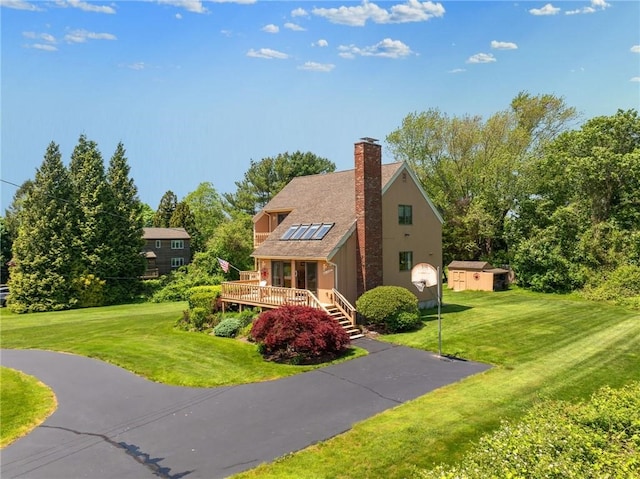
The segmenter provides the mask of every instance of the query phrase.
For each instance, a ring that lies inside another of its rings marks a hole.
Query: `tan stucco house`
[[[379,285],[399,285],[412,290],[422,304],[434,303],[437,299],[436,286],[419,293],[411,281],[411,269],[415,264],[425,262],[442,269],[442,217],[424,191],[410,167],[404,162],[381,164],[381,146],[374,140],[366,138],[355,144],[355,168],[351,170],[295,178],[270,201],[254,218],[255,272],[244,277],[246,283],[256,283],[270,291],[260,291],[264,296],[273,297],[275,290],[293,295],[286,302],[298,301],[312,305],[316,303],[329,310],[333,307],[349,310],[362,293]],[[228,285],[222,294],[230,299],[255,295],[258,290],[235,289]]]

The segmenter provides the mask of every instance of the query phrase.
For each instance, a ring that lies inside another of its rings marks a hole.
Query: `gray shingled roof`
[[[253,252],[253,257],[325,259],[330,259],[339,247],[346,239],[355,226],[355,169],[333,173],[296,177],[272,199],[256,217],[257,218],[266,213],[281,211],[291,211],[284,221],[270,234],[268,239]],[[294,224],[309,224],[312,223],[335,223],[323,240],[279,241],[280,237]],[[382,189],[389,182],[403,165],[402,161],[382,165]]]
[[[448,266],[448,270],[475,270],[480,271],[493,269],[493,267],[490,263],[481,261],[461,261],[453,260]]]
[[[159,228],[149,227],[147,228],[143,228],[143,238],[146,240],[152,240],[156,239],[160,240],[175,239],[190,239],[190,235],[186,231],[184,228]]]

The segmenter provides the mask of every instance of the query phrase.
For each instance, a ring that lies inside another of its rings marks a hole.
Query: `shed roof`
[[[160,239],[158,240],[167,239],[190,239],[190,236],[184,228],[162,228],[148,227],[143,229],[143,238],[146,240]]]
[[[355,169],[338,172],[297,177],[289,183],[253,218],[255,222],[263,215],[278,212],[290,212],[282,222],[253,253],[253,257],[323,259],[331,259],[338,249],[355,229],[356,218],[355,207]],[[330,223],[334,225],[322,240],[306,240],[280,241],[281,236],[294,224]],[[405,166],[404,162],[396,162],[381,165],[382,191]]]
[[[448,266],[448,270],[471,270],[478,271],[489,270],[494,269],[490,263],[481,261],[461,261],[453,260]]]

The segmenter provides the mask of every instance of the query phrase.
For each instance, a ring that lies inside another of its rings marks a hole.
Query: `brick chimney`
[[[381,145],[377,144],[377,140],[370,138],[362,138],[360,142],[355,143],[354,159],[355,163],[355,196],[357,247],[357,298],[366,291],[383,284],[382,257],[382,224]]]

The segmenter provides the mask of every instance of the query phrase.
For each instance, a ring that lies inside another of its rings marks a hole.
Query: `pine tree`
[[[176,196],[170,189],[162,197],[159,205],[154,217],[153,225],[156,227],[168,228],[173,214],[177,206],[178,201]]]
[[[21,207],[18,212],[19,225],[16,238],[13,245],[13,257],[15,265],[12,269],[10,282],[11,294],[9,303],[12,310],[18,312],[59,310],[72,307],[75,303],[73,281],[77,267],[74,249],[74,227],[76,223],[77,211],[68,171],[63,165],[58,145],[51,142],[46,151],[42,165],[37,171],[35,179],[28,192],[22,199]]]
[[[131,298],[139,289],[140,282],[139,278],[145,271],[145,259],[141,254],[144,244],[142,226],[142,205],[137,195],[137,189],[133,180],[129,177],[130,169],[123,144],[119,143],[114,154],[111,159],[107,172],[107,181],[110,191],[112,219],[112,228],[108,239],[109,247],[109,252],[105,260],[106,265],[109,269],[111,279],[107,279],[107,302],[123,302]]]
[[[72,155],[69,170],[74,193],[79,209],[79,220],[77,226],[78,251],[82,266],[81,277],[91,275],[100,279],[111,276],[111,271],[103,258],[109,257],[109,248],[108,239],[113,228],[114,215],[109,211],[110,193],[106,180],[103,160],[95,142],[87,140],[86,135],[81,135]]]
[[[193,252],[201,250],[201,236],[196,225],[195,217],[191,211],[189,205],[184,200],[178,203],[169,223],[169,228],[184,228],[191,237],[191,248]]]

